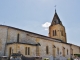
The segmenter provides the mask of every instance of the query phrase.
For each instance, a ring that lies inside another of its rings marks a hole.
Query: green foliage
[[[69,58],[66,60],[71,60]]]
[[[44,58],[46,59],[43,60],[50,60],[48,59]]]
[[[80,54],[74,54],[74,56],[76,56],[80,57]]]
[[[44,60],[46,60],[45,58]]]

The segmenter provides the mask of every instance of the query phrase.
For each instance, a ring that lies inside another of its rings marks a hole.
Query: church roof
[[[15,42],[9,42],[11,43],[7,43],[7,45],[14,44],[23,44],[35,46],[40,45],[39,43],[31,43],[27,42],[29,43],[17,42],[19,43]]]
[[[55,13],[54,16],[52,20],[51,26],[54,25],[58,24],[62,25],[62,22],[61,22],[59,17],[55,9]]]

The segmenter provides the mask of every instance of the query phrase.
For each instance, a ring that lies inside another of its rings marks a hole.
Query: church
[[[67,43],[67,40],[65,28],[56,11],[56,9],[54,15],[54,16],[52,20],[51,25],[49,27],[49,32],[48,36],[46,36],[32,32],[28,31],[13,27],[4,25],[0,25],[0,56],[9,56],[13,53],[17,53],[19,52],[25,56],[26,57],[41,57],[42,59],[43,60],[47,58],[50,60],[56,59],[57,58],[61,56],[67,59],[75,56],[73,55],[76,54],[80,54],[80,46],[74,45],[76,44]]]

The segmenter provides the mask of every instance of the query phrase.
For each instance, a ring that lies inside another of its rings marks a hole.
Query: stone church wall
[[[62,56],[68,58],[70,58],[70,45],[62,43],[56,42],[54,42],[54,44],[56,47],[56,57]],[[65,56],[63,56],[63,46],[65,49]],[[59,48],[59,53],[58,55],[57,48]],[[68,50],[68,55],[67,52],[67,48]]]
[[[14,43],[14,44],[7,45],[7,50],[6,55],[9,56],[10,51],[9,50],[10,46],[12,48],[12,52],[10,53],[16,53],[20,52],[22,54],[26,57],[36,57],[36,46],[33,46],[25,44],[18,44]],[[25,55],[25,48],[28,47],[30,48],[30,55]]]
[[[56,55],[55,53],[56,57],[60,56],[60,54],[58,55],[57,52],[57,48],[59,48],[59,53],[61,53],[62,53],[63,56],[63,51],[62,48],[65,47],[65,56],[66,58],[70,58],[70,45],[62,43],[56,42],[51,41],[40,38],[39,37],[37,41],[36,41],[37,37],[36,39],[36,35],[31,34],[21,31],[10,28],[9,27],[8,34],[8,38],[7,42],[17,42],[17,34],[20,34],[19,41],[21,42],[25,42],[23,43],[27,42],[31,42],[35,41],[39,43],[42,45],[40,47],[39,45],[40,52],[40,56],[44,57],[43,58],[47,57],[51,58],[49,57],[53,57],[53,52],[54,54],[53,49],[53,45],[57,46],[56,47],[56,52],[55,50]],[[46,46],[49,46],[49,54],[46,54]],[[68,56],[67,53],[67,48],[68,50]]]
[[[52,50],[53,46],[53,42],[48,40],[40,39],[38,39],[38,42],[42,45],[39,47],[40,51],[40,55],[43,59],[48,58],[54,57],[53,56],[53,48]],[[50,53],[46,54],[46,46],[48,46],[48,50],[49,52]]]
[[[70,58],[70,46],[71,45],[67,44],[62,43],[62,48],[65,47],[65,56],[66,58]],[[68,53],[67,55],[67,51],[68,49]],[[63,50],[62,51],[63,53]]]
[[[10,43],[17,42],[17,34],[20,34],[19,41],[19,42],[28,43],[28,42],[31,43],[32,41],[32,44],[34,40],[35,41],[35,38],[33,37],[28,36],[27,33],[16,29],[10,28],[4,26],[0,26],[0,56],[1,56],[5,55],[6,51],[5,44],[7,43],[5,42]],[[34,42],[34,43],[35,43],[36,42]]]
[[[56,58],[62,56],[63,58],[63,49],[61,48],[65,47],[65,56],[66,58],[70,58],[70,45],[58,42],[55,42],[48,40],[37,38],[37,42],[38,42],[42,45],[38,48],[40,48],[40,56],[42,56],[44,58],[42,59],[47,58],[54,58],[53,53],[55,53],[55,55]],[[50,47],[49,48],[49,54],[46,54],[46,46]],[[55,52],[53,50],[53,44],[56,48],[55,49]],[[59,48],[59,55],[57,49],[57,48]],[[67,48],[68,50],[68,56],[67,53]]]
[[[57,25],[51,26],[50,25],[49,32],[50,37],[62,40],[62,41],[67,42],[66,40],[65,27],[58,24]],[[53,36],[53,30],[56,30],[56,36]],[[62,32],[63,32],[64,33],[62,33]],[[63,37],[62,35],[63,34]]]
[[[73,50],[73,54],[80,54],[80,47],[76,46],[77,45],[72,45],[71,47]]]
[[[5,48],[6,40],[8,44],[9,43],[17,42],[17,36],[19,33],[19,42],[26,43],[40,43],[39,50],[39,56],[43,57],[43,59],[46,58],[53,58],[54,57],[53,54],[54,54],[53,49],[54,44],[56,48],[54,49],[56,49],[55,53],[56,57],[61,56],[59,55],[63,55],[63,50],[62,50],[64,46],[65,50],[65,56],[66,58],[70,58],[70,45],[66,43],[62,43],[49,40],[49,39],[48,37],[48,41],[46,37],[43,38],[43,37],[33,34],[19,30],[11,28],[0,26],[0,56],[4,55],[4,51],[7,50]],[[80,53],[80,51],[79,47],[78,47],[74,45],[71,46],[73,50],[74,55],[75,54],[76,54]],[[32,46],[31,47],[30,45],[31,49],[33,49],[31,54],[33,54],[30,56],[36,56],[35,52],[36,54],[36,49],[35,51],[36,48]],[[49,49],[49,53],[47,55],[46,52],[46,47],[47,45]],[[57,54],[57,48],[59,48],[59,54]],[[23,45],[21,45],[19,46],[23,48]],[[68,55],[67,52],[67,48],[68,50]],[[8,51],[6,54],[8,55]],[[22,52],[23,54],[25,53],[23,52]],[[15,48],[14,46],[13,48]],[[25,48],[25,45],[24,46]]]
[[[4,27],[0,26],[0,56],[6,55],[4,54],[5,52],[5,46],[7,38],[7,27]]]
[[[8,40],[7,41],[8,43],[13,42],[17,42],[17,36],[19,33],[19,42],[27,43],[26,42],[28,43],[29,42],[32,43],[30,42],[34,43],[31,41],[35,41],[35,38],[31,36],[26,35],[29,33],[22,31],[18,30],[10,28],[9,27],[8,34]]]

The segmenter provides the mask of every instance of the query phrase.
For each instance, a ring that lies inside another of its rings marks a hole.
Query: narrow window
[[[25,55],[27,55],[27,47],[25,47]]]
[[[28,47],[28,55],[30,55],[30,47]]]
[[[63,36],[63,31],[61,31],[61,35]]]
[[[71,55],[73,55],[73,49],[71,47]]]
[[[53,36],[56,36],[57,35],[56,30],[53,30]]]
[[[56,33],[56,29],[55,32],[55,37],[57,34]]]
[[[53,29],[53,36],[55,36],[55,31]]]
[[[65,48],[63,46],[63,56],[65,56]]]
[[[56,57],[56,52],[55,54],[56,50],[56,46],[54,45],[53,45],[53,56]]]
[[[46,54],[48,54],[49,53],[48,46],[46,46]]]
[[[73,48],[72,50],[72,56],[73,54]]]
[[[67,56],[68,54],[68,48],[67,50]]]
[[[30,55],[30,47],[25,47],[25,55]]]
[[[9,57],[11,55],[12,51],[11,52],[12,48],[10,46],[9,51]]]
[[[57,53],[59,56],[59,48],[57,48]]]
[[[17,43],[19,43],[19,34],[17,34]]]

